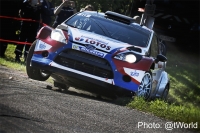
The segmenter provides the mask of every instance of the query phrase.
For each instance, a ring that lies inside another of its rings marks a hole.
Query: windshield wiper
[[[72,25],[66,24],[69,26],[74,28],[78,28],[77,27]]]

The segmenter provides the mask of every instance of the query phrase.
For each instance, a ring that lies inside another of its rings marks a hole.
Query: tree
[[[132,16],[132,10],[136,7],[137,3],[140,0],[74,0],[76,4],[77,11],[80,11],[80,9],[85,7],[86,5],[90,4],[95,7],[94,8],[94,9],[100,12],[105,12],[109,10],[110,11],[115,11],[115,12],[129,16]],[[53,6],[57,6],[61,4],[62,0],[52,0],[52,3],[55,5]]]

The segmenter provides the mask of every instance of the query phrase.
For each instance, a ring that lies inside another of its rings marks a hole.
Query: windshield
[[[88,15],[89,14],[80,13],[65,22],[65,24],[83,30],[91,32],[105,36],[130,44],[135,46],[146,47],[147,47],[150,35],[150,31],[147,30],[137,25],[128,25],[111,20],[100,17]]]

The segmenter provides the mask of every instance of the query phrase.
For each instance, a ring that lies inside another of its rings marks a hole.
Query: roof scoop
[[[110,11],[106,11],[105,14],[107,18],[112,19],[116,21],[118,21],[126,24],[130,24],[134,22],[134,19],[132,18],[118,13]]]

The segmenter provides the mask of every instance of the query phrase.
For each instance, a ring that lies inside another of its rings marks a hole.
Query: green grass
[[[26,72],[26,67],[24,61],[24,60],[21,56],[21,61],[23,62],[19,63],[15,62],[15,53],[14,53],[16,45],[9,44],[6,50],[6,54],[5,52],[6,57],[4,58],[0,58],[0,65],[6,66],[6,67],[21,71]],[[52,83],[53,83],[53,79],[50,77],[47,81],[47,82]]]
[[[158,99],[154,101],[148,102],[146,102],[143,98],[139,97],[135,97],[133,101],[132,101],[128,104],[127,105],[128,107],[133,108],[146,112],[151,113],[155,115],[166,119],[170,121],[184,122],[187,123],[195,123],[197,122],[198,124],[200,123],[200,112],[199,107],[191,107],[191,108],[184,105],[180,105],[170,104],[161,100]],[[193,129],[199,132],[200,130],[199,124],[198,126],[197,129]]]
[[[118,101],[122,106],[125,102],[128,107],[137,109],[142,111],[151,113],[157,116],[170,120],[184,122],[189,123],[193,122],[197,122],[200,124],[200,75],[199,52],[195,53],[183,51],[171,44],[168,47],[167,59],[168,57],[167,67],[166,71],[168,72],[170,79],[170,86],[169,97],[168,102],[163,102],[165,101],[158,100],[147,102],[141,98],[135,98],[131,102],[130,99],[122,99]],[[14,53],[15,45],[9,45],[6,52],[6,58],[4,59],[0,58],[0,65],[4,65],[8,67],[23,71],[25,71],[25,67],[24,63],[15,63],[14,60],[15,55]],[[200,131],[200,125],[197,130]]]
[[[166,71],[167,71],[170,77],[170,83],[171,83],[169,100],[174,102],[178,104],[189,106],[196,106],[200,107],[200,71],[199,52],[195,53],[187,51],[180,50],[176,47],[172,45],[171,46],[169,50],[170,50],[168,56],[168,62]]]
[[[11,68],[22,71],[25,71],[26,70],[25,65],[25,63],[23,63],[23,59],[22,58],[22,63],[16,63],[15,60],[15,53],[14,53],[16,45],[13,45],[9,44],[6,50],[6,54],[5,52],[6,57],[4,58],[0,58],[0,65],[3,65],[8,67]]]
[[[148,102],[141,98],[136,98],[128,103],[127,105],[128,107],[151,113],[157,116],[170,120],[174,121],[190,123],[193,122],[193,123],[198,122],[200,125],[200,64],[199,52],[194,52],[196,53],[191,52],[188,50],[182,50],[177,47],[173,46],[176,44],[171,44],[168,46],[168,50],[167,57],[168,59],[166,71],[167,71],[170,78],[170,88],[168,101],[166,102],[163,101],[158,99],[154,101]],[[200,126],[199,124],[197,129],[195,130],[200,131]]]

